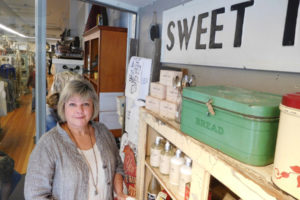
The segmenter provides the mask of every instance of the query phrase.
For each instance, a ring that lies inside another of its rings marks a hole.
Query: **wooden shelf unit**
[[[124,92],[125,90],[126,59],[127,45],[127,29],[125,28],[114,27],[104,26],[95,26],[95,27],[87,31],[83,34],[84,46],[84,77],[91,82],[100,98],[100,93],[107,93]],[[122,133],[122,129],[114,129],[110,130],[116,137],[120,137]]]
[[[271,180],[273,165],[261,167],[256,167],[244,164],[201,142],[185,134],[180,131],[180,125],[174,121],[163,118],[156,114],[141,107],[140,114],[140,125],[137,161],[137,171],[136,198],[140,200],[145,199],[147,188],[149,184],[151,176],[154,175],[160,183],[174,200],[183,200],[184,198],[178,195],[176,187],[169,184],[167,176],[161,174],[158,169],[151,167],[149,163],[150,147],[155,140],[155,136],[159,135],[171,142],[175,146],[180,149],[193,160],[192,169],[192,178],[190,192],[190,200],[207,200],[208,196],[211,176],[212,176],[222,183],[243,200],[296,200],[288,195],[274,185]]]

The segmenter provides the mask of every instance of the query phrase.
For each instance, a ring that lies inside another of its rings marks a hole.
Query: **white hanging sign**
[[[133,56],[130,60],[127,71],[126,81],[125,96],[131,98],[135,100],[145,100],[145,99],[149,92],[151,69],[152,60],[147,58],[137,57]]]
[[[228,0],[224,1],[218,0],[195,0],[163,12],[161,61],[167,63],[174,63],[194,65],[204,65],[237,68],[242,68],[294,72],[300,72],[300,27],[299,0]]]

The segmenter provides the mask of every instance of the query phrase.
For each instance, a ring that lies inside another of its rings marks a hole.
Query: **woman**
[[[31,70],[29,77],[27,81],[27,87],[30,88],[31,86],[32,94],[32,101],[31,112],[35,112],[35,66],[30,67],[32,68],[32,72]]]
[[[58,113],[62,122],[41,137],[30,157],[25,183],[25,199],[48,199],[71,200],[84,200],[86,199],[113,200],[113,188],[117,196],[118,200],[126,199],[127,196],[123,194],[123,165],[113,136],[103,124],[91,121],[98,115],[99,111],[98,97],[92,85],[87,80],[71,80],[63,90],[60,95],[58,106]]]

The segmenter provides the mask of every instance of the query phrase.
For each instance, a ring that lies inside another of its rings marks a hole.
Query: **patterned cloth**
[[[0,66],[0,76],[7,79],[16,79],[16,72],[15,67],[9,64],[4,64]]]

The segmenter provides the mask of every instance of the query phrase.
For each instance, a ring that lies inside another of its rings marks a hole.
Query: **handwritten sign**
[[[152,60],[150,59],[139,57],[131,57],[128,67],[127,73],[126,82],[125,96],[131,98],[135,100],[145,100],[145,99],[149,92],[150,79],[151,69]]]

